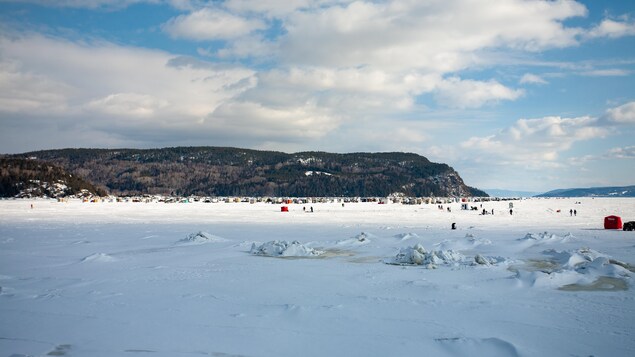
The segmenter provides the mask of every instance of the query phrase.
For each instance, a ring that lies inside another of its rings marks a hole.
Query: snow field
[[[634,233],[602,230],[602,216],[612,214],[635,218],[635,200],[619,199],[576,200],[515,200],[514,216],[506,214],[507,202],[488,203],[487,210],[496,209],[495,216],[460,210],[457,203],[449,214],[433,205],[413,206],[364,204],[313,204],[314,213],[304,213],[301,205],[290,205],[291,212],[281,213],[276,205],[223,204],[61,203],[46,201],[0,201],[0,354],[10,356],[120,356],[146,354],[154,356],[230,355],[235,356],[340,356],[361,355],[510,356],[633,355],[635,351],[635,296],[633,287]],[[569,207],[577,207],[579,217],[568,217]],[[427,269],[426,258],[437,268]],[[456,221],[458,230],[448,229]]]

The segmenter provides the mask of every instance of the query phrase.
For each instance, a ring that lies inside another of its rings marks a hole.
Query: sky
[[[454,167],[468,185],[484,189],[503,189],[542,192],[559,188],[635,185],[635,1],[434,0],[360,1],[336,0],[30,0],[16,1],[0,0],[0,153],[7,154],[57,148],[154,148],[178,146],[228,146],[275,151],[380,152],[413,152]]]

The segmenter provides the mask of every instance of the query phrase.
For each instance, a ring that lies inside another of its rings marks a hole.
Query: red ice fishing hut
[[[289,210],[288,206],[282,206],[281,208],[281,212],[289,212]]]
[[[607,229],[622,229],[623,225],[621,217],[613,215],[604,218],[604,228]]]

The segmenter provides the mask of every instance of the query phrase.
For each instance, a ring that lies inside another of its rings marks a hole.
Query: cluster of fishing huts
[[[279,204],[306,204],[329,203],[366,203],[389,204],[421,205],[424,204],[442,204],[510,200],[506,198],[482,197],[459,198],[455,197],[450,198],[444,197],[408,197],[400,196],[378,197],[209,197],[193,196],[185,197],[153,195],[146,195],[142,196],[121,197],[117,196],[97,197],[84,197],[81,201],[94,203],[101,202],[124,202],[147,203],[191,203],[195,202],[210,203],[245,203],[254,204],[258,203]],[[68,200],[68,198],[59,198],[58,201],[63,201]]]

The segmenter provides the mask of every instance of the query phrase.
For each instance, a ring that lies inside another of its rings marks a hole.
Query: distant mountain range
[[[341,154],[321,152],[304,152],[289,154],[280,152],[221,147],[177,147],[171,148],[140,150],[136,149],[72,149],[40,151],[8,156],[12,158],[47,163],[63,169],[75,177],[81,177],[106,192],[116,195],[133,195],[154,194],[181,196],[197,195],[202,196],[243,196],[316,197],[320,196],[383,197],[393,194],[421,197],[462,197],[473,196],[486,197],[487,193],[466,185],[456,171],[446,164],[430,162],[427,158],[413,153],[357,153]]]
[[[508,198],[531,197],[541,194],[540,192],[522,191],[509,190],[493,189],[484,189],[484,191],[493,197]]]
[[[605,187],[583,188],[559,189],[547,192],[536,196],[537,197],[635,197],[635,186],[623,186],[621,187]]]

